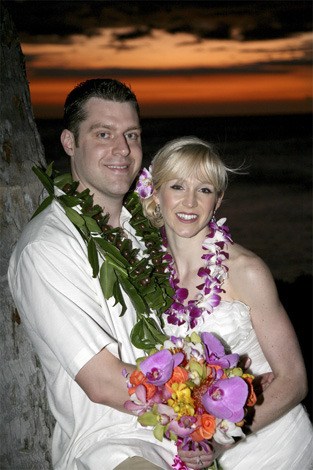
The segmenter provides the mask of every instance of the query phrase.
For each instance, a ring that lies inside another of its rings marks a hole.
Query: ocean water
[[[279,116],[226,117],[142,119],[144,166],[148,166],[155,152],[167,141],[180,136],[194,135],[213,143],[226,163],[232,167],[242,166],[242,174],[232,177],[218,216],[227,218],[234,238],[237,242],[256,252],[269,264],[275,278],[292,282],[301,275],[312,275],[312,115],[307,115]],[[45,150],[47,163],[54,161],[55,167],[61,171],[69,171],[69,159],[64,152],[59,139],[63,124],[58,120],[38,120],[37,125]]]
[[[143,119],[143,165],[148,166],[155,152],[167,141],[180,136],[194,135],[213,143],[226,163],[232,167],[243,166],[242,174],[232,177],[221,207],[218,212],[218,217],[226,217],[234,240],[258,254],[270,267],[277,285],[280,297],[295,327],[303,353],[311,384],[312,374],[312,122],[312,115],[290,115],[286,116],[269,116]],[[59,141],[62,125],[61,120],[38,120],[37,125],[44,146],[47,163],[54,161],[55,167],[61,171],[69,171],[69,159],[64,152]],[[304,403],[312,417],[312,389]]]

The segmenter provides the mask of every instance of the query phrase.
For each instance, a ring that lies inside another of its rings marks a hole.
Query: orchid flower
[[[232,377],[230,378],[218,380],[211,385],[202,397],[202,403],[207,412],[217,417],[217,418],[226,419],[234,423],[241,421],[244,417],[244,408],[248,394],[248,386],[242,378],[238,377]]]
[[[136,391],[132,394],[131,399],[125,402],[124,405],[125,409],[130,412],[137,416],[139,416],[150,410],[155,403],[162,403],[162,394],[158,392],[155,393],[153,397],[149,400],[147,400],[147,391],[144,385],[141,384],[136,387]]]
[[[144,373],[146,377],[148,382],[156,386],[160,386],[164,384],[172,377],[173,369],[177,366],[183,361],[184,357],[183,353],[170,354],[172,353],[165,349],[160,351],[159,351],[148,357],[140,363],[140,370]]]
[[[214,440],[218,443],[224,445],[233,443],[234,441],[233,437],[236,437],[243,438],[245,435],[241,427],[237,426],[233,423],[227,420],[218,419],[217,421],[216,430],[214,436]]]
[[[171,421],[167,429],[166,435],[170,432],[172,432],[178,437],[179,437],[183,438],[190,435],[195,429],[196,428],[197,418],[193,416],[187,416],[182,416],[179,420],[175,420]]]
[[[239,354],[225,354],[225,350],[221,342],[212,334],[207,332],[202,332],[201,337],[205,347],[206,359],[209,364],[219,365],[223,368],[231,368],[236,366],[239,360]]]
[[[153,185],[151,171],[151,167],[150,165],[149,169],[143,168],[138,179],[137,185],[135,190],[141,199],[145,199],[150,197],[152,195],[153,191]]]

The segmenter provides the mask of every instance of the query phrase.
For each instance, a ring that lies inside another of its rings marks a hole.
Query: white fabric
[[[11,257],[9,269],[9,284],[18,311],[39,356],[46,379],[48,400],[57,422],[54,430],[52,456],[55,470],[111,470],[128,457],[141,456],[163,468],[170,468],[175,451],[174,444],[168,441],[161,443],[153,438],[152,431],[138,426],[136,417],[91,402],[74,380],[77,373],[92,357],[105,347],[126,362],[135,363],[136,357],[142,356],[142,351],[134,350],[130,343],[129,335],[135,320],[135,313],[130,301],[126,298],[127,312],[120,318],[120,306],[114,306],[113,300],[105,301],[98,278],[92,278],[92,270],[88,261],[85,243],[58,203],[54,201],[47,209],[32,220],[25,229]],[[123,208],[122,222],[129,233],[134,232],[128,223],[129,213]]]
[[[313,470],[313,436],[312,425],[307,414],[302,405],[298,405],[286,415],[257,433],[251,435],[232,449],[226,451],[219,461],[223,470],[273,470]],[[222,301],[214,310],[212,314],[204,314],[196,329],[199,332],[208,331],[216,335],[233,353],[246,354],[252,359],[251,369],[253,374],[257,375],[271,370],[259,344],[251,322],[249,308],[239,301],[229,302]],[[183,325],[179,326],[167,325],[165,329],[167,334],[182,337],[191,332]]]

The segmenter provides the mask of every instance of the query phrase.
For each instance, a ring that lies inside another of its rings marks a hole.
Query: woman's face
[[[177,236],[185,238],[191,238],[203,232],[205,237],[207,230],[207,226],[215,210],[219,207],[222,197],[218,198],[215,190],[212,184],[208,182],[204,183],[194,177],[190,177],[186,179],[175,179],[165,182],[155,194],[155,199],[156,203],[160,204],[160,209],[163,216],[165,228],[168,236],[171,232]]]

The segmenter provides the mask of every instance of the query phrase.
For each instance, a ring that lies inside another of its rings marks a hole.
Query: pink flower
[[[148,382],[156,386],[160,386],[166,383],[171,377],[173,373],[173,369],[177,366],[183,361],[184,357],[183,353],[179,353],[173,354],[168,350],[164,349],[164,350],[159,351],[148,357],[140,363],[140,369],[145,375]]]
[[[167,429],[167,432],[172,431],[176,436],[184,438],[185,437],[189,435],[195,430],[197,421],[197,418],[193,416],[182,416],[179,420],[171,421]]]
[[[149,170],[151,170],[150,166],[148,171],[146,168],[143,168],[139,176],[135,191],[136,192],[137,192],[140,198],[143,199],[149,198],[152,195],[153,191],[153,187],[152,176]]]
[[[212,334],[204,331],[201,335],[201,338],[205,348],[206,358],[208,364],[217,365],[221,366],[223,368],[231,368],[236,366],[239,360],[239,354],[225,354],[225,350],[221,342]]]
[[[132,396],[132,400],[129,400],[124,403],[124,408],[128,411],[132,412],[135,415],[139,416],[143,414],[151,409],[155,403],[162,403],[162,396],[160,392],[156,392],[150,400],[147,400],[147,391],[144,385],[141,384],[136,387],[136,391]]]
[[[226,419],[234,423],[241,421],[244,417],[244,408],[248,394],[248,387],[245,381],[239,377],[232,377],[230,378],[218,380],[211,385],[202,397],[201,401],[207,412],[218,418]]]
[[[174,458],[173,465],[172,463],[172,468],[176,470],[189,470],[189,469],[180,458],[177,454]]]

